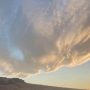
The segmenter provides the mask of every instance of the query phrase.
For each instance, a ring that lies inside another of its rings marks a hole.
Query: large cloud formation
[[[51,72],[49,71],[54,71],[62,67],[71,67],[79,65],[86,62],[90,60],[90,0],[7,0],[0,0],[0,71],[1,71],[6,74],[11,75],[15,75],[19,76],[32,74],[39,73],[40,71]]]

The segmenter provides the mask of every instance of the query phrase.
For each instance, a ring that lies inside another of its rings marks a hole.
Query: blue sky
[[[79,88],[89,89],[90,87],[90,78],[89,80],[90,73],[90,69],[89,71],[90,66],[90,62],[88,62],[84,64],[76,67],[70,68],[63,68],[55,72],[49,73],[44,73],[44,72],[38,75],[33,76],[30,78],[26,78],[26,80],[25,78],[26,82],[37,84],[47,85],[52,86],[64,87]]]
[[[88,0],[79,0],[81,1],[75,0],[7,0],[1,0],[0,3],[0,72],[1,72],[0,76],[15,77],[21,77],[19,78],[25,77],[26,82],[38,84],[48,85],[62,87],[83,88],[90,88],[90,78],[89,80],[90,73],[89,69],[90,67],[90,20],[89,22],[90,16],[89,8],[90,10],[89,4],[90,6],[90,1]]]

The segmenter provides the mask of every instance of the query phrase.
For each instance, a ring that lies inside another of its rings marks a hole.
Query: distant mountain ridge
[[[2,85],[6,84],[10,84],[21,83],[25,83],[24,80],[17,78],[10,78],[0,77],[0,85],[4,84]]]
[[[81,89],[73,89],[67,88],[53,87],[49,86],[37,85],[25,83],[24,80],[16,78],[10,78],[0,77],[0,90],[83,90]]]

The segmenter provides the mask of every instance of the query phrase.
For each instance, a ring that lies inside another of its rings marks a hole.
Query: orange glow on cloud
[[[10,75],[16,74],[16,76],[21,76],[25,75],[25,76],[38,73],[42,70],[46,72],[49,72],[54,71],[62,67],[71,67],[75,66],[80,65],[90,60],[90,22],[89,20],[90,16],[89,14],[90,8],[88,3],[90,3],[90,0],[51,0],[49,5],[47,2],[47,6],[46,8],[43,4],[43,1],[39,6],[39,2],[33,2],[33,0],[23,0],[22,4],[22,7],[20,7],[21,12],[20,13],[19,20],[17,16],[16,22],[13,22],[13,25],[11,26],[12,32],[11,31],[10,36],[11,40],[8,42],[12,42],[14,44],[10,44],[16,47],[18,47],[18,53],[21,54],[22,57],[20,58],[15,51],[13,58],[9,56],[12,55],[13,51],[12,49],[11,52],[8,52],[1,49],[0,53],[2,53],[2,56],[0,56],[0,69],[5,73],[12,74]],[[1,40],[0,42],[4,42],[4,40]],[[19,60],[19,58],[22,59],[23,57],[23,60]],[[2,48],[3,44],[1,47],[0,48]],[[2,9],[3,11],[3,6]],[[1,20],[1,15],[0,18]]]

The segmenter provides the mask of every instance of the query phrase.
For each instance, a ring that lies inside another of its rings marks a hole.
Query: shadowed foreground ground
[[[79,90],[81,89],[76,89],[64,88],[56,87],[46,86],[38,85],[28,84],[23,81],[23,80],[16,78],[9,79],[7,78],[2,78],[1,76],[0,81],[0,90]]]

